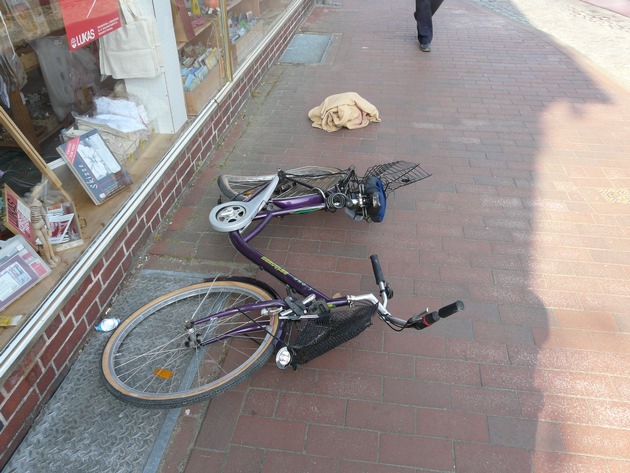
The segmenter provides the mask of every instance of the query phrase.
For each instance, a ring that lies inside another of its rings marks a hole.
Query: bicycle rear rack
[[[412,184],[428,177],[432,175],[422,169],[419,164],[403,161],[398,161],[382,164],[369,167],[362,179],[364,183],[369,177],[376,176],[381,179],[386,197],[395,190],[401,187]]]

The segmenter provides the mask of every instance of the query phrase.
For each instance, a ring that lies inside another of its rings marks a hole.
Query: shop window
[[[35,250],[51,270],[42,280],[0,307],[0,322],[9,320],[8,326],[0,327],[0,350],[14,336],[36,306],[44,300],[48,292],[120,209],[194,119],[232,79],[234,75],[278,23],[289,6],[298,0],[106,0],[80,2],[75,0],[0,0],[0,100],[3,114],[0,129],[0,186],[3,197],[0,203],[0,241],[13,241],[21,228],[18,221],[7,222],[7,189],[11,197],[10,206],[26,209],[32,204],[35,190],[48,218],[69,222],[64,239],[52,240],[52,249],[59,262],[52,261],[40,242],[27,240],[26,256]],[[115,177],[120,186],[110,193],[89,193],[90,176],[84,177],[71,168],[67,153],[82,153],[77,143],[89,141],[91,136],[99,143],[94,148],[106,147],[109,153],[103,162],[114,164],[98,175]],[[147,20],[151,34],[146,55],[126,49],[124,40],[117,39],[124,27],[139,18]],[[128,53],[151,58],[150,62],[117,59]],[[140,67],[148,73],[125,69],[124,64]],[[141,126],[130,125],[130,120],[140,120]],[[26,218],[15,213],[12,218]]]
[[[81,18],[92,15],[103,24],[103,38],[111,18],[120,19],[119,1],[78,2],[70,0],[0,0],[0,61],[0,100],[2,107],[2,125],[0,129],[0,248],[0,280],[4,285],[0,295],[0,350],[11,340],[49,291],[125,203],[185,127],[186,117],[183,93],[165,108],[163,98],[167,93],[160,89],[167,67],[161,67],[158,78],[116,78],[104,73],[101,62],[102,38],[94,37],[89,24],[68,25],[67,12]],[[84,176],[62,158],[66,151],[83,158]],[[156,18],[151,1],[129,0],[144,14]],[[47,231],[42,242],[29,220],[45,218]],[[29,256],[36,250],[49,271],[30,270],[29,260],[39,268],[40,262]],[[159,8],[170,8],[169,2],[156,2]],[[163,49],[168,52],[168,42],[159,37]],[[172,33],[173,24],[169,14],[167,21]],[[180,78],[176,75],[172,80],[179,86]],[[94,185],[96,181],[108,184],[104,187]],[[156,98],[154,103],[145,100],[147,96]],[[64,11],[64,6],[79,8]],[[113,7],[103,15],[103,8]]]

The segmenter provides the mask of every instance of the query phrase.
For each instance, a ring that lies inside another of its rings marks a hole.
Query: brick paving
[[[368,255],[377,252],[396,294],[389,307],[396,313],[407,314],[462,298],[467,311],[423,333],[395,333],[377,323],[354,340],[293,372],[281,372],[271,363],[245,384],[222,397],[185,411],[161,470],[166,471],[220,471],[397,472],[430,471],[487,472],[630,472],[630,319],[627,309],[630,299],[630,94],[535,30],[461,0],[449,0],[436,16],[436,37],[431,54],[419,52],[409,6],[401,0],[385,2],[344,0],[342,7],[317,7],[302,28],[305,33],[342,33],[341,41],[325,65],[276,64],[229,137],[184,199],[177,219],[150,251],[147,268],[256,274],[230,247],[224,236],[207,231],[206,215],[217,196],[214,180],[218,172],[267,173],[277,168],[311,164],[359,167],[400,159],[421,162],[434,176],[394,195],[384,224],[355,223],[338,214],[310,215],[276,222],[259,245],[271,258],[325,291],[373,291]],[[360,130],[327,133],[310,127],[305,113],[330,94],[354,90],[377,106],[383,121]]]
[[[471,0],[474,2],[512,19],[533,27],[552,38],[559,46],[588,59],[592,63],[605,70],[608,76],[619,82],[628,89],[630,85],[630,62],[625,53],[620,53],[620,47],[625,50],[625,45],[630,43],[630,2],[626,0],[559,0],[551,2],[544,0]]]
[[[208,232],[206,217],[218,194],[214,180],[219,172],[260,173],[301,165],[356,166],[361,171],[373,164],[400,159],[420,162],[434,176],[393,195],[384,224],[355,223],[337,213],[287,218],[272,225],[257,245],[271,257],[324,291],[371,292],[374,287],[368,256],[377,252],[396,294],[389,308],[404,316],[460,298],[467,310],[422,333],[395,333],[378,322],[357,338],[295,371],[281,372],[271,363],[244,385],[219,398],[184,411],[162,466],[162,472],[234,471],[375,472],[630,472],[630,181],[630,94],[572,51],[530,27],[463,0],[446,1],[435,18],[436,34],[431,54],[419,52],[408,1],[344,0],[341,6],[314,8],[302,32],[342,34],[323,65],[275,64],[242,117],[183,200],[178,216],[149,251],[146,268],[204,272],[228,271],[253,275],[257,272],[231,249],[224,235]],[[354,90],[378,107],[383,121],[358,130],[327,133],[311,127],[305,113],[330,94]]]
[[[324,292],[358,293],[375,291],[369,255],[377,252],[395,295],[388,308],[403,317],[462,298],[467,310],[423,332],[395,333],[378,322],[355,339],[294,371],[279,371],[272,362],[243,385],[217,399],[182,409],[160,472],[273,472],[341,473],[492,472],[615,473],[630,472],[630,216],[630,94],[613,70],[624,55],[623,27],[597,31],[608,40],[601,54],[614,62],[594,62],[598,49],[567,48],[568,34],[582,26],[574,16],[553,16],[564,7],[576,12],[578,0],[542,4],[536,0],[447,0],[436,15],[433,52],[419,52],[409,1],[343,0],[342,4],[316,7],[302,27],[304,33],[332,33],[335,39],[325,61],[318,65],[275,64],[220,147],[202,168],[139,265],[144,269],[166,271],[170,282],[180,272],[190,275],[225,273],[255,276],[274,283],[235,252],[224,235],[210,231],[207,215],[217,198],[216,176],[222,172],[256,174],[308,164],[359,168],[399,159],[419,162],[434,176],[392,195],[384,224],[355,223],[341,214],[319,213],[277,220],[257,240],[257,248]],[[99,468],[92,458],[108,456],[90,445],[85,433],[111,437],[113,450],[130,460],[151,449],[152,439],[137,444],[124,441],[120,419],[146,436],[161,424],[136,409],[101,407],[103,419],[81,429],[87,408],[83,404],[56,410],[51,403],[50,437],[36,430],[7,471],[50,471],[46,454]],[[306,113],[328,95],[354,90],[378,107],[383,122],[357,130],[328,133],[311,127]],[[98,356],[63,384],[96,385],[95,404],[108,395],[93,376]],[[70,429],[78,431],[61,452],[46,440]],[[626,24],[605,12],[590,19],[604,27]],[[541,23],[552,25],[555,17],[557,38],[534,28]],[[510,8],[508,16],[495,12],[491,7]],[[69,429],[60,417],[75,419]],[[122,305],[131,292],[120,295]]]

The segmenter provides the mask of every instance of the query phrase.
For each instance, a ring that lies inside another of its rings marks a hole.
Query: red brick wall
[[[34,419],[65,377],[80,351],[132,265],[132,261],[141,251],[143,246],[169,211],[193,176],[197,164],[210,154],[220,136],[225,133],[233,120],[272,63],[280,56],[295,31],[312,7],[314,0],[304,0],[299,10],[287,21],[269,46],[251,65],[216,111],[176,160],[147,200],[130,220],[97,264],[76,289],[73,295],[40,338],[31,348],[0,388],[0,470],[4,466],[30,428]]]

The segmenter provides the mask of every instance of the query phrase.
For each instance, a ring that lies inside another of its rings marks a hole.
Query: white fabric
[[[99,39],[100,49],[100,67],[103,74],[110,75],[116,79],[145,78],[152,78],[161,74],[163,62],[156,21],[154,17],[140,15],[133,6],[133,0],[120,0],[120,7],[126,24]]]
[[[96,116],[107,115],[116,115],[121,117],[125,117],[139,124],[137,129],[146,128],[149,121],[148,115],[144,106],[129,100],[121,99],[113,99],[106,97],[99,97],[94,100],[96,108]]]
[[[111,114],[101,114],[93,117],[81,116],[80,120],[87,123],[101,124],[122,132],[127,133],[146,129],[146,126],[140,122],[134,120],[130,118]]]

